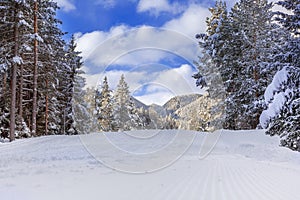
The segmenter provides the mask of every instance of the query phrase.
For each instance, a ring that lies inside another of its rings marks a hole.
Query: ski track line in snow
[[[261,169],[265,166],[262,166],[262,163],[261,163],[254,164],[258,167],[257,168],[254,172],[254,170],[246,170],[247,173],[245,173],[246,177],[248,177],[249,180],[252,180],[251,185],[256,186],[256,190],[260,191],[260,194],[266,197],[264,198],[267,199],[271,199],[273,200],[280,199],[284,200],[285,198],[278,197],[281,196],[281,195],[277,189],[277,188],[270,180],[269,182],[269,177],[265,177],[262,179],[261,180],[262,174],[259,174],[260,170],[262,172],[263,170]],[[264,170],[264,174],[269,171]],[[270,184],[264,184],[264,182],[268,183]]]
[[[198,165],[197,164],[201,164],[198,162],[195,166],[196,167],[189,169],[191,170],[190,173],[192,174],[192,178],[190,180],[187,185],[184,186],[183,190],[180,191],[178,198],[178,200],[187,200],[198,199],[200,198],[195,198],[195,193],[196,193],[201,190],[200,189],[201,182],[199,181],[203,181],[203,178],[205,178],[205,176],[206,171],[204,171],[204,168],[202,164],[198,169]],[[193,192],[190,191],[193,189]],[[207,177],[208,177],[207,175],[206,176]],[[199,184],[196,184],[197,183]]]
[[[292,192],[289,190],[291,190],[287,183],[287,180],[285,181],[280,180],[280,177],[277,176],[282,174],[277,172],[284,170],[284,168],[277,166],[273,166],[271,163],[270,168],[271,166],[273,167],[272,170],[276,169],[276,172],[279,174],[271,174],[269,170],[267,169],[265,169],[267,167],[265,163],[264,164],[263,162],[264,166],[258,168],[257,172],[259,177],[264,177],[259,181],[262,182],[261,186],[266,189],[270,191],[270,193],[274,194],[275,191],[278,199],[278,196],[280,196],[280,199],[284,200],[287,199],[297,199],[300,197],[296,195],[289,192]],[[264,168],[264,170],[261,168],[264,167]]]
[[[164,200],[178,200],[180,199],[189,200],[193,198],[187,198],[187,195],[189,195],[189,190],[192,188],[196,190],[200,190],[201,189],[193,184],[198,181],[200,182],[205,176],[203,169],[200,169],[196,168],[196,165],[192,167],[192,166],[187,169],[186,170],[186,165],[182,165],[182,163],[179,163],[179,166],[176,166],[176,162],[175,164],[176,168],[170,170],[183,170],[181,169],[177,169],[184,167],[185,174],[180,174],[176,176],[176,180],[173,181],[171,185],[170,183],[167,188],[164,189],[164,191],[159,193],[154,196],[151,200],[155,199]],[[187,160],[183,160],[184,162]]]
[[[236,168],[235,170],[239,178],[238,181],[242,191],[244,191],[245,196],[248,196],[250,200],[251,199],[256,200],[254,199],[268,200],[270,199],[275,200],[273,195],[269,195],[272,194],[270,188],[261,189],[263,185],[262,185],[260,181],[255,181],[258,180],[257,172],[253,170],[253,168],[246,165],[241,165],[243,166],[238,166],[234,167]],[[246,163],[249,161],[245,160],[244,162]],[[242,164],[243,163],[238,163],[238,165]]]
[[[199,192],[199,196],[204,197],[202,198],[201,199],[205,200],[207,198],[204,196],[208,195],[206,194],[209,189],[210,185],[209,181],[210,181],[214,170],[210,167],[213,163],[213,161],[211,161],[207,160],[207,163],[208,161],[210,165],[206,166],[207,167],[201,170],[204,172],[205,172],[205,177],[206,175],[205,179],[204,183],[203,183],[201,192]],[[200,160],[203,161],[205,162],[205,160]],[[200,199],[201,198],[198,198],[196,199]],[[206,159],[208,159],[207,157]]]
[[[198,165],[194,170],[193,173],[199,174],[198,175],[196,179],[193,183],[191,183],[192,188],[190,192],[190,198],[191,200],[195,200],[204,199],[201,197],[204,197],[205,191],[207,187],[206,183],[207,183],[210,177],[211,176],[208,176],[212,174],[212,170],[207,163],[203,162],[205,160],[201,160],[201,169],[202,170],[198,169]],[[204,166],[207,165],[208,165],[208,167]]]
[[[222,167],[222,174],[224,175],[223,178],[223,182],[224,188],[223,186],[224,191],[226,191],[224,196],[224,200],[238,200],[234,194],[235,194],[235,191],[233,189],[232,184],[234,180],[233,181],[232,176],[233,170],[232,172],[232,167],[228,166],[227,166],[223,161],[221,165]]]
[[[232,162],[227,161],[227,168],[231,170],[234,175],[238,177],[233,180],[231,180],[228,182],[236,186],[233,187],[239,187],[243,186],[241,189],[249,188],[249,190],[243,193],[248,194],[250,199],[264,199],[268,200],[270,199],[274,200],[297,199],[300,197],[293,197],[288,186],[286,185],[287,181],[281,181],[277,178],[280,167],[274,173],[270,173],[265,164],[258,161],[252,160],[247,160],[243,162],[256,162],[253,169],[253,166],[249,167],[241,163],[237,163],[235,167],[233,168]],[[287,189],[286,191],[282,191],[283,187]],[[245,184],[248,187],[244,187]],[[234,190],[238,192],[238,189]],[[242,162],[241,160],[237,162]]]
[[[190,174],[183,179],[179,178],[178,182],[176,183],[175,187],[172,187],[171,190],[164,194],[160,199],[163,200],[178,200],[178,194],[181,194],[187,187],[192,178],[193,178],[194,174],[189,172]],[[183,176],[183,174],[182,174],[178,177]]]
[[[228,187],[231,187],[233,192],[231,194],[233,198],[230,199],[239,200],[243,199],[244,195],[241,191],[240,189],[241,185],[238,181],[238,179],[241,177],[237,176],[236,169],[232,166],[232,162],[230,162],[230,165],[228,167],[229,170],[228,171],[229,173],[227,174],[228,178],[228,185],[231,185]]]
[[[163,189],[159,191],[158,192],[156,188],[152,190],[155,194],[151,197],[148,197],[152,200],[164,200],[166,196],[168,196],[173,190],[174,192],[174,189],[178,184],[182,182],[182,181],[181,177],[177,176],[176,175],[175,180],[173,180],[171,184],[169,182],[168,186],[163,188]],[[186,181],[189,177],[190,176],[187,176],[182,180]],[[167,168],[166,169],[162,169],[162,170],[166,170]]]
[[[222,161],[220,161],[218,160],[216,168],[217,176],[217,191],[219,191],[218,195],[219,193],[218,199],[229,199],[227,194],[227,190],[225,190],[225,186],[224,182],[225,180],[224,179],[226,175],[224,172],[225,172],[224,167]]]

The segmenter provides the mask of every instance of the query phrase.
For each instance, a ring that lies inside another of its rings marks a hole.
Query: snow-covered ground
[[[212,199],[221,200],[258,200],[299,199],[300,193],[299,187],[300,173],[300,154],[278,146],[278,139],[265,136],[263,131],[223,131],[216,145],[207,156],[202,156],[209,151],[217,137],[212,137],[205,141],[205,134],[187,131],[138,131],[125,133],[112,133],[102,134],[97,133],[84,136],[51,136],[19,140],[12,143],[0,143],[0,199],[7,200],[56,200],[80,200],[85,199],[94,200],[191,200],[208,200]]]

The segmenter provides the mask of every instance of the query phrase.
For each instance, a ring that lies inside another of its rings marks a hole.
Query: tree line
[[[267,128],[267,134],[281,136],[281,145],[300,151],[300,44],[300,0],[282,0],[277,3],[289,12],[272,12],[273,4],[265,0],[239,0],[229,12],[224,1],[217,1],[214,7],[210,8],[211,16],[206,20],[207,26],[206,33],[195,35],[199,40],[199,45],[203,50],[197,62],[198,70],[194,77],[198,86],[207,87],[210,97],[219,100],[212,110],[217,117],[213,122],[223,128],[236,130],[241,129]]]
[[[123,131],[137,129],[143,129],[149,124],[151,120],[144,110],[138,110],[130,94],[129,87],[125,80],[125,76],[122,75],[115,91],[110,90],[109,87],[107,77],[104,78],[101,88],[96,88],[95,103],[95,107],[97,122],[98,130],[106,132],[111,131]]]
[[[80,53],[75,51],[76,47],[74,37],[68,42],[62,39],[64,34],[59,27],[61,21],[56,18],[56,12],[59,8],[56,3],[50,0],[21,1],[15,0],[0,0],[0,80],[0,131],[1,137],[8,138],[12,141],[17,137],[25,137],[55,134],[77,134],[81,131],[76,127],[75,119],[78,114],[82,115],[85,111],[82,95],[85,80],[79,75],[83,73],[80,69],[82,64]]]

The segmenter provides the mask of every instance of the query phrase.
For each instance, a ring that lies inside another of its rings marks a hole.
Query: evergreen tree
[[[16,0],[12,1],[6,0],[0,0],[0,25],[1,29],[0,38],[0,76],[1,80],[0,99],[1,97],[0,109],[1,137],[8,137],[10,132],[10,140],[13,140],[15,136],[20,137],[27,137],[31,135],[35,136],[53,134],[61,134],[64,126],[70,130],[74,123],[73,95],[80,86],[81,82],[78,77],[80,70],[74,68],[73,58],[79,55],[75,52],[71,52],[62,39],[63,33],[58,27],[61,22],[56,18],[57,4],[51,0],[21,1]]]
[[[96,115],[97,117],[99,130],[102,131],[106,132],[114,130],[113,124],[112,124],[114,119],[113,114],[113,104],[112,106],[113,101],[112,96],[112,92],[109,88],[108,84],[107,77],[104,77],[103,83],[102,86],[101,91],[97,90],[96,93],[96,100],[95,98],[96,104],[96,110],[97,114]]]
[[[240,82],[239,87],[231,98],[235,103],[237,115],[236,122],[236,128],[241,129],[252,129],[257,127],[259,116],[261,113],[264,105],[259,104],[262,102],[264,90],[271,81],[270,74],[274,74],[276,71],[269,67],[270,59],[268,55],[273,49],[273,29],[271,21],[272,15],[271,9],[272,5],[268,4],[267,0],[259,0],[255,1],[249,0],[240,0],[232,10],[232,23],[235,23],[238,28],[238,32],[235,35],[236,39],[241,41],[241,56],[238,60],[240,70],[236,82]]]
[[[137,110],[133,101],[130,95],[129,88],[126,82],[125,83],[125,79],[124,75],[122,75],[114,95],[113,114],[114,118],[113,125],[116,130],[122,130],[120,131],[136,129],[142,126],[143,124],[142,120],[139,117]]]
[[[97,119],[96,112],[96,102],[95,104],[96,94],[97,92],[95,88],[91,87],[93,88],[86,88],[84,92],[84,94],[83,101],[85,102],[87,111],[88,112],[90,124],[89,123],[90,132],[93,131],[98,131]]]
[[[38,23],[38,34],[39,38],[38,45],[38,74],[37,85],[38,89],[37,96],[37,136],[41,135],[56,134],[61,134],[63,127],[63,119],[62,115],[65,113],[63,109],[64,104],[62,100],[65,95],[71,95],[62,91],[60,86],[66,79],[65,75],[71,70],[66,71],[68,64],[68,59],[66,59],[66,52],[65,47],[66,45],[62,38],[63,34],[58,26],[61,22],[56,17],[56,12],[58,8],[57,4],[52,1],[48,1],[38,0],[38,11],[37,15]],[[29,97],[33,99],[33,94]],[[31,69],[31,73],[35,70]],[[31,84],[34,85],[34,80]]]
[[[210,112],[213,117],[209,120],[211,120],[209,124],[217,129],[223,128],[223,122],[225,117],[224,113],[225,101],[225,92],[226,92],[224,83],[225,77],[225,68],[227,67],[224,63],[224,59],[226,52],[225,51],[229,37],[228,21],[228,17],[226,4],[222,1],[217,1],[214,7],[209,9],[211,13],[211,17],[206,20],[207,25],[207,29],[206,34],[200,34],[196,35],[196,38],[200,39],[199,44],[202,49],[202,55],[197,63],[199,72],[193,76],[197,79],[197,85],[203,87],[207,87],[210,98],[215,99],[215,105],[210,108]]]
[[[276,13],[280,16],[277,19],[290,34],[288,39],[282,49],[282,53],[277,53],[277,62],[284,65],[283,69],[279,70],[274,77],[272,82],[268,87],[265,93],[265,100],[268,105],[267,109],[262,114],[260,118],[260,122],[263,127],[268,129],[266,133],[272,136],[278,134],[281,138],[281,145],[290,148],[290,149],[300,151],[300,57],[299,59],[300,51],[300,23],[299,25],[300,17],[300,0],[285,0],[278,3],[280,5],[291,11],[292,14],[280,13]]]
[[[32,11],[28,1],[12,1],[2,0],[0,3],[1,20],[0,18],[1,34],[0,32],[1,38],[0,69],[3,76],[4,82],[3,87],[3,95],[10,94],[6,97],[9,97],[8,102],[4,101],[3,107],[1,109],[1,116],[5,131],[7,122],[9,115],[10,133],[10,137],[9,135],[11,141],[15,139],[16,129],[17,101],[17,92],[18,73],[21,67],[24,63],[23,55],[29,49],[25,48],[28,43],[29,37],[29,33],[31,29],[30,25],[32,21],[28,16],[32,15]],[[7,86],[6,82],[10,82],[10,88],[8,89],[4,88]],[[10,108],[7,107],[9,101]]]
[[[284,40],[278,26],[272,22],[273,15],[271,11],[272,5],[265,0],[239,0],[232,9],[228,16],[225,3],[217,2],[214,8],[210,9],[212,16],[207,19],[207,33],[196,36],[201,39],[200,46],[203,50],[203,54],[198,65],[199,73],[193,77],[197,79],[197,84],[208,88],[209,96],[214,99],[219,98],[216,105],[212,107],[211,113],[214,119],[224,120],[224,116],[221,111],[224,109],[226,114],[224,128],[235,129],[249,129],[257,127],[259,116],[265,106],[263,99],[263,95],[266,87],[271,81],[273,76],[282,66],[274,63],[274,54],[278,53]],[[225,100],[225,106],[222,102],[221,99]]]
[[[68,60],[69,65],[71,69],[71,80],[72,84],[69,84],[73,87],[72,94],[72,111],[73,123],[71,127],[72,128],[67,131],[71,134],[79,134],[86,133],[90,132],[90,117],[87,110],[87,106],[85,102],[84,101],[84,97],[85,93],[83,89],[85,85],[85,79],[81,76],[85,73],[81,69],[81,68],[83,64],[81,60],[83,59],[78,55],[82,52],[77,52],[76,49],[75,39],[73,35],[68,46],[67,55],[66,57]]]

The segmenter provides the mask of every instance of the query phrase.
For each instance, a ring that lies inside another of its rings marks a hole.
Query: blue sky
[[[191,4],[200,4],[206,7],[212,6],[214,2],[210,0],[196,0],[192,1],[186,0],[177,1],[171,0],[166,1],[162,0],[147,0],[150,2],[167,2],[171,5],[174,4],[178,5],[177,11],[170,11],[161,4],[161,10],[159,6],[147,9],[147,5],[142,7],[141,1],[135,0],[84,0],[86,1],[78,0],[57,0],[62,8],[58,13],[58,17],[64,20],[63,29],[68,32],[72,33],[79,32],[88,32],[100,29],[107,32],[112,26],[116,26],[122,24],[126,24],[129,26],[147,25],[156,27],[160,27],[166,22],[177,17]]]
[[[85,63],[83,68],[86,73],[87,87],[94,87],[100,85],[104,76],[107,76],[111,88],[114,89],[118,82],[119,77],[123,74],[130,87],[132,94],[138,99],[148,104],[154,103],[162,105],[170,98],[176,95],[180,95],[192,93],[202,93],[203,91],[195,87],[194,81],[191,77],[196,71],[193,61],[197,60],[200,50],[194,37],[198,33],[204,32],[206,28],[205,24],[205,20],[209,15],[208,8],[214,4],[214,1],[207,0],[94,0],[56,0],[61,8],[57,17],[63,21],[62,30],[69,33],[66,37],[67,38],[74,33],[77,43],[77,50],[82,52],[82,56]],[[234,0],[228,0],[229,7],[233,4]]]

